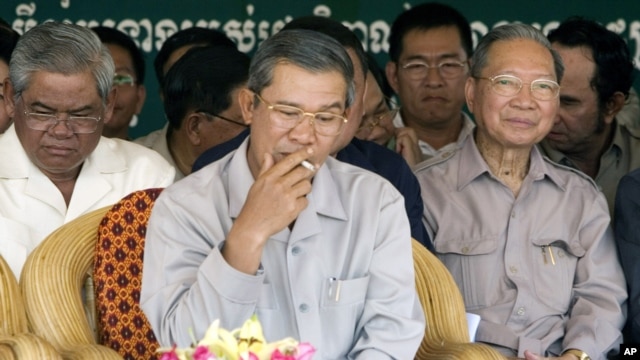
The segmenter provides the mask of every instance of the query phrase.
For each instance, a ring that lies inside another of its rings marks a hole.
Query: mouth
[[[74,152],[74,150],[70,148],[61,146],[45,146],[44,148],[46,152],[52,155],[59,156],[65,156],[73,152]]]
[[[534,122],[528,119],[524,118],[512,118],[507,120],[507,122],[511,125],[515,127],[522,128],[530,128],[535,126]]]
[[[424,102],[446,102],[447,100],[446,98],[439,96],[427,96],[423,97],[423,99]]]

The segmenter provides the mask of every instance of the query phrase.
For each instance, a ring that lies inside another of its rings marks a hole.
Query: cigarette
[[[315,172],[316,169],[314,165],[309,162],[305,160],[304,159],[301,163],[302,166],[309,170],[313,172]]]

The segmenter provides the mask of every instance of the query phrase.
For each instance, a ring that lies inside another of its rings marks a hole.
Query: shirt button
[[[516,214],[514,210],[511,214],[511,218],[515,218],[516,216]]]
[[[306,303],[302,303],[304,304],[299,305],[299,310],[300,312],[305,313],[309,311],[309,307]]]
[[[512,266],[509,267],[511,273],[515,274],[519,272],[518,271],[517,267],[512,265]]]
[[[461,251],[463,254],[467,254],[469,251],[469,247],[465,246],[463,247],[462,247]]]
[[[291,251],[293,255],[298,255],[302,252],[301,251],[300,247],[296,246],[294,247],[293,247]]]
[[[524,307],[520,307],[519,309],[518,307],[517,314],[521,316],[525,314],[525,312],[526,312]]]

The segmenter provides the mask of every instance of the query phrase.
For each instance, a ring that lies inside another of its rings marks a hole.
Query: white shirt
[[[174,169],[156,153],[141,146],[122,140],[102,137],[98,145],[84,162],[76,183],[68,208],[61,193],[54,183],[38,168],[29,159],[12,125],[0,138],[0,184],[0,253],[7,261],[18,279],[27,256],[47,235],[62,225],[86,213],[114,203],[135,190],[157,187],[165,187],[173,183]]]

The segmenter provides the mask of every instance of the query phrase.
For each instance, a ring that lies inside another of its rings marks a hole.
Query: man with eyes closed
[[[61,225],[90,211],[112,204],[133,191],[146,188],[167,186],[173,182],[174,169],[155,152],[123,140],[103,138],[101,134],[105,123],[111,120],[114,105],[115,91],[112,87],[114,64],[108,50],[91,30],[76,25],[48,22],[31,29],[20,38],[12,55],[9,78],[4,82],[5,108],[14,123],[0,138],[0,152],[5,155],[0,159],[0,252],[18,277],[28,254],[51,232]]]
[[[563,74],[562,61],[543,34],[529,25],[511,24],[494,28],[479,43],[471,60],[470,75],[465,87],[467,106],[474,115],[477,125],[473,135],[468,137],[456,154],[445,160],[417,168],[416,175],[429,199],[425,204],[424,222],[433,240],[436,253],[452,274],[464,298],[466,310],[481,317],[475,340],[491,345],[507,356],[535,360],[559,358],[569,360],[604,359],[617,350],[625,317],[627,296],[625,280],[618,260],[610,226],[606,200],[593,181],[582,173],[557,164],[542,156],[536,145],[551,131],[559,106],[559,83]]]

